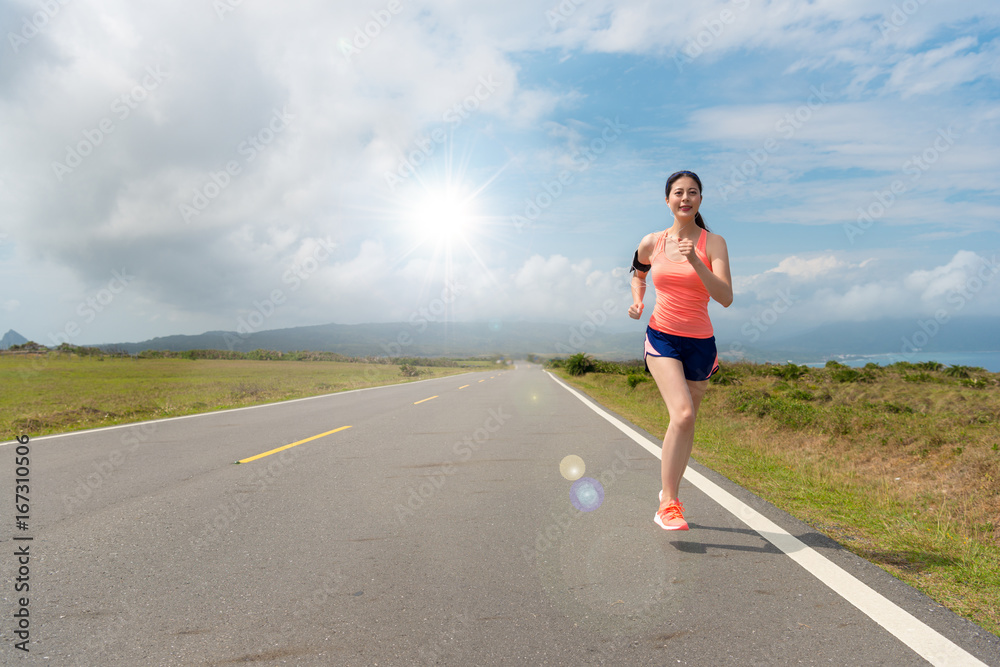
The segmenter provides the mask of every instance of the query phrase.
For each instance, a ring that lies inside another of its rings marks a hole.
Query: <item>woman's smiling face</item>
[[[683,220],[693,219],[699,209],[701,201],[701,191],[696,181],[688,176],[682,176],[671,184],[667,200],[668,205],[676,218]]]

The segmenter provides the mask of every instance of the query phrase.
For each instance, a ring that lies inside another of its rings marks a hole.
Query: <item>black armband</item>
[[[651,269],[651,264],[644,264],[639,261],[638,256],[638,251],[636,250],[633,260],[632,265],[630,272],[638,271],[647,272]]]

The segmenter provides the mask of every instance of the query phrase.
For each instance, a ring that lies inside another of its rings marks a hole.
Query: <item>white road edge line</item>
[[[936,631],[893,603],[758,512],[696,471],[688,468],[683,475],[687,480],[779,549],[827,586],[860,610],[931,664],[936,666],[987,667],[984,663]],[[603,410],[582,394],[546,370],[550,377],[602,417],[659,459],[662,450],[627,425]]]
[[[166,418],[143,421],[85,430],[34,437],[29,437],[32,443],[39,441],[101,432],[106,431],[139,426],[146,424],[160,423],[178,420],[197,418],[268,407],[337,396],[366,391],[404,386],[410,386],[421,383],[452,378],[480,371],[470,371],[466,373],[461,373],[454,375],[411,382],[377,386],[288,400],[238,408],[234,408]],[[18,444],[16,440],[12,440],[0,443],[0,447],[14,444]]]

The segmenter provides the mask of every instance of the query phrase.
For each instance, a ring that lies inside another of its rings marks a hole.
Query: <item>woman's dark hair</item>
[[[699,177],[694,172],[688,171],[678,171],[669,176],[666,182],[665,193],[668,198],[672,184],[682,176],[687,176],[693,179],[697,184],[699,191],[703,192],[702,184]],[[697,226],[708,231],[708,229],[699,211],[694,219]]]

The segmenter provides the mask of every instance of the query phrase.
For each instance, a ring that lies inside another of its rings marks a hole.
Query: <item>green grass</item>
[[[68,355],[53,353],[38,356],[0,355],[0,430],[11,437],[22,434],[36,436],[280,401],[372,386],[413,381],[496,367],[495,361],[463,361],[461,366],[406,366],[407,371],[418,375],[406,376],[399,365],[321,361],[283,361],[156,359],[141,359]]]
[[[713,382],[699,412],[694,458],[762,497],[994,634],[1000,632],[1000,463],[1000,375],[964,368],[974,381],[938,367],[872,367],[850,373],[837,363],[822,369],[750,364],[728,364]],[[654,382],[630,383],[621,370],[574,377],[557,369],[560,376],[656,436],[662,436],[669,421]]]

